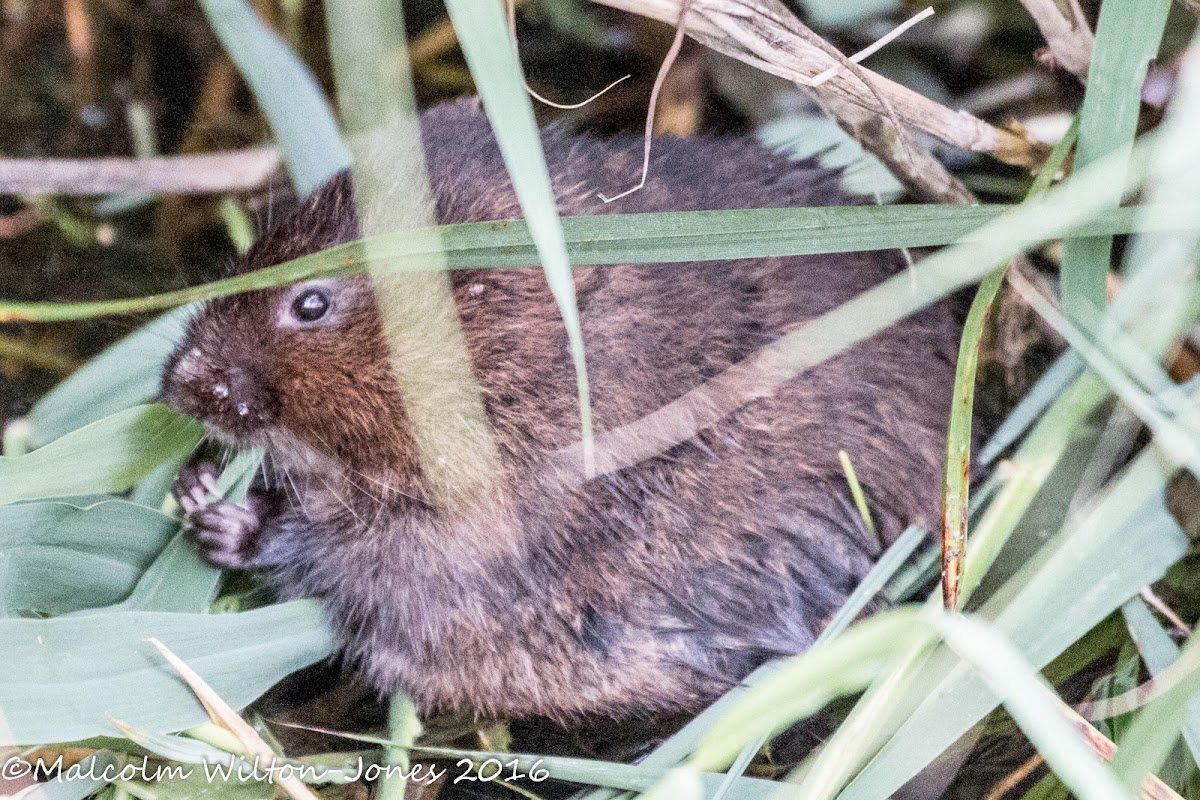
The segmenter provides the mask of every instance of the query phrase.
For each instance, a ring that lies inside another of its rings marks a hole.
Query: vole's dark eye
[[[292,315],[301,322],[313,322],[323,317],[328,311],[331,305],[329,294],[324,289],[312,288],[297,296],[292,305]]]

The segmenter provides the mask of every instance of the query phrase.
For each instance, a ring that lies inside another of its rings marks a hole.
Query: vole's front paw
[[[173,487],[173,493],[185,513],[184,527],[199,555],[209,564],[223,569],[247,569],[253,566],[260,549],[261,517],[253,508],[226,501],[218,496],[216,483],[217,471],[213,464],[206,462],[185,467],[181,472]]]

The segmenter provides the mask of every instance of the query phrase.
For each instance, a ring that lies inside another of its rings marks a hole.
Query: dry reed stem
[[[814,100],[826,114],[836,121],[841,128],[883,161],[890,171],[904,186],[910,197],[919,202],[958,204],[973,204],[978,200],[970,190],[924,147],[913,145],[901,151],[895,144],[894,130],[883,117],[870,110],[836,97],[814,93]]]
[[[1022,782],[1040,766],[1044,763],[1044,758],[1038,753],[1029,758],[1013,772],[1006,776],[995,785],[984,798],[984,800],[1001,800],[1010,791]]]
[[[1107,761],[1112,761],[1118,749],[1115,744],[1104,736],[1080,715],[1064,703],[1058,703],[1062,712],[1083,736],[1089,747]],[[1139,795],[1142,800],[1182,800],[1184,799],[1154,774],[1150,773],[1143,779]]]
[[[841,70],[819,86],[805,86],[832,67],[844,66],[845,58],[806,27],[777,0],[695,0],[685,22],[688,34],[704,45],[767,72],[795,82],[818,97],[843,101],[888,117],[887,105],[903,123],[961,149],[987,153],[1005,162],[1034,167],[1044,159],[1048,149],[1021,132],[995,127],[965,112],[955,111],[863,68]],[[673,24],[679,19],[680,0],[592,0],[595,2]],[[890,163],[901,155],[895,151],[907,148],[892,146],[889,156],[871,149]],[[906,139],[893,130],[889,136]]]
[[[1055,63],[1075,75],[1082,81],[1086,81],[1094,42],[1094,38],[1077,0],[1020,0],[1035,22],[1047,43]]]
[[[200,675],[156,638],[149,638],[149,642],[153,645],[189,686],[214,723],[233,734],[255,761],[255,766],[278,767],[280,758],[262,736],[214,691]],[[303,783],[294,771],[281,771],[273,774],[272,783],[294,800],[318,800],[317,795]]]
[[[1145,587],[1139,594],[1145,602],[1156,610],[1173,625],[1182,636],[1186,637],[1191,635],[1192,629],[1187,623],[1149,587]]]
[[[257,188],[265,185],[281,163],[277,150],[272,147],[254,147],[228,152],[140,159],[119,157],[86,159],[21,158],[0,160],[0,194],[39,195],[95,195],[122,192],[142,194],[204,194]]]

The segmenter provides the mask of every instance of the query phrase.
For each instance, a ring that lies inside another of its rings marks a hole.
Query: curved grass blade
[[[880,543],[874,521],[871,515],[865,493],[855,471],[849,455],[846,451],[840,450],[838,455],[854,502],[865,527],[878,547]]]
[[[799,208],[564,217],[562,223],[575,266],[630,263],[666,263],[862,251],[963,243],[993,244],[1012,242],[1014,252],[1054,236],[1104,235],[1151,230],[1191,230],[1198,225],[1194,218],[1167,207],[1158,215],[1142,218],[1136,209],[1124,208],[1077,215],[1059,205],[1066,222],[1034,237],[1017,225],[997,226],[993,223],[1020,206],[939,206],[935,205]],[[58,321],[151,311],[314,278],[363,274],[385,260],[394,271],[423,271],[443,253],[447,269],[517,268],[537,266],[539,257],[524,221],[459,224],[387,234],[346,244],[248,274],[147,297],[79,303],[23,303],[0,301],[0,321]]]
[[[592,418],[584,346],[571,266],[537,127],[521,67],[508,35],[506,21],[499,3],[479,3],[472,0],[446,0],[446,6],[496,138],[538,252],[550,289],[558,304],[567,333],[576,374],[582,433],[584,473],[591,474]]]
[[[1133,146],[1140,109],[1141,93],[1150,60],[1157,54],[1171,4],[1170,0],[1106,0],[1101,6],[1086,93],[1080,113],[1080,129],[1076,168],[1084,168],[1114,154],[1119,158]],[[1112,251],[1112,238],[1105,236],[1072,241],[1065,244],[1061,272],[1061,292],[1064,312],[1071,318],[1086,311],[1100,311],[1107,305],[1106,282]],[[1123,180],[1119,179],[1099,190],[1106,206],[1115,207],[1121,203]]]
[[[18,501],[98,493],[119,492],[128,489],[163,462],[191,451],[201,439],[201,427],[199,423],[162,405],[155,404],[131,408],[90,424],[39,449],[20,457],[0,457],[0,505]]]
[[[176,521],[153,510],[126,501],[110,500],[86,507],[57,502],[27,503],[0,507],[0,615],[32,611],[50,615],[114,603],[129,595],[144,571],[167,544],[179,525]]]
[[[974,428],[973,423],[974,393],[980,347],[988,314],[1003,284],[1008,268],[1007,262],[985,277],[977,290],[963,328],[958,355],[947,436],[947,446],[942,495],[941,538],[943,607],[952,612],[957,608],[959,581],[966,552],[969,508],[971,447]],[[1065,161],[1074,143],[1078,130],[1078,116],[1066,134],[1055,147],[1031,187],[1027,200],[1044,194]]]
[[[243,707],[286,675],[331,654],[335,644],[318,601],[295,601],[243,613],[218,615],[135,612],[39,619],[0,619],[0,645],[5,655],[0,661],[0,704],[8,726],[0,745],[69,741],[100,735],[114,735],[107,716],[156,732],[178,731],[208,719],[193,695],[145,640],[153,636],[170,643],[232,706]]]
[[[342,141],[329,105],[311,73],[281,38],[263,24],[249,3],[239,0],[200,0],[207,18],[227,51],[252,89],[256,100],[269,122],[273,133],[284,155],[296,190],[302,196],[306,196],[350,165],[350,155]]]
[[[957,606],[960,575],[966,552],[970,481],[970,457],[973,434],[973,410],[975,383],[980,346],[986,318],[1003,283],[1008,267],[1007,263],[987,275],[979,286],[964,325],[957,362],[948,429],[945,468],[943,479],[941,525],[941,581],[944,609],[954,611]]]

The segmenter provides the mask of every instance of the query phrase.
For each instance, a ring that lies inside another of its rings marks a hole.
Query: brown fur
[[[451,277],[466,342],[500,455],[505,490],[463,512],[430,505],[366,278],[335,284],[335,318],[323,327],[295,331],[276,323],[298,290],[293,286],[210,302],[194,321],[164,378],[164,398],[233,442],[265,444],[284,487],[251,524],[194,515],[202,549],[227,546],[225,565],[263,567],[286,596],[317,595],[325,601],[351,659],[381,691],[406,690],[425,708],[510,716],[613,717],[699,708],[767,658],[804,651],[879,553],[849,498],[837,451],[849,451],[886,540],[911,522],[934,524],[958,329],[945,305],[933,306],[809,371],[658,457],[578,486],[554,483],[540,467],[547,452],[578,439],[579,412],[564,326],[540,270],[460,270]],[[745,358],[795,324],[829,310],[903,267],[895,253],[872,253],[705,263],[626,265],[575,270],[597,432],[635,421]],[[620,190],[637,174],[641,140],[574,138],[552,128],[542,137],[562,214],[843,204],[836,173],[792,163],[742,139],[658,140],[645,189],[608,206],[594,192]],[[427,111],[422,120],[432,188],[441,223],[514,218],[520,213],[488,125],[475,101]],[[347,181],[332,182],[256,246],[240,268],[256,269],[358,237]],[[226,399],[212,395],[218,380],[234,388]]]

